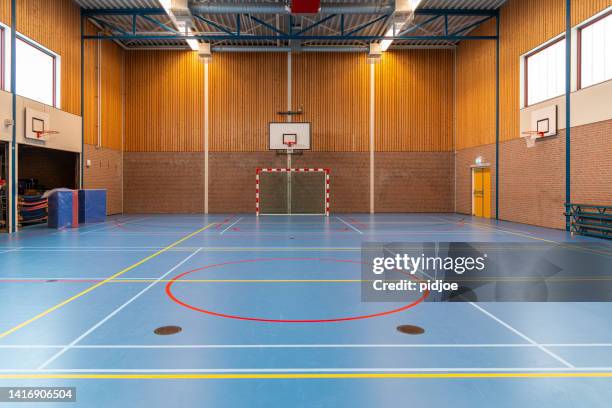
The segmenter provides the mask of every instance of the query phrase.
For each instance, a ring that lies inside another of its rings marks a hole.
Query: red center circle
[[[169,281],[166,286],[166,293],[175,303],[192,310],[214,316],[232,319],[261,322],[274,323],[326,323],[359,320],[384,316],[404,311],[409,309],[417,305],[425,300],[429,294],[429,291],[424,291],[421,297],[413,302],[398,308],[377,313],[365,315],[361,315],[324,319],[274,319],[234,315],[217,312],[197,307],[181,300],[172,292],[172,286],[186,276],[192,273],[208,269],[230,265],[259,262],[274,261],[312,261],[331,262],[361,264],[361,262],[356,261],[328,258],[259,258],[213,264],[181,273],[177,276]]]

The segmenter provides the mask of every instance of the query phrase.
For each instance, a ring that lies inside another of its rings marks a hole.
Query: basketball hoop
[[[37,139],[41,139],[44,136],[57,134],[61,133],[59,131],[47,130],[43,130],[39,131],[33,130],[32,132],[36,134],[37,138]]]
[[[539,131],[525,131],[524,133],[523,131],[521,137],[525,139],[527,147],[530,148],[534,147],[537,139],[544,137],[545,132]]]
[[[284,144],[285,145],[287,146],[287,153],[293,153],[293,146],[295,146],[297,142],[295,141],[285,141]]]

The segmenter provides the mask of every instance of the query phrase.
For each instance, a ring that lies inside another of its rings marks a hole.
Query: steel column
[[[499,221],[499,193],[500,189],[499,185],[500,163],[500,42],[499,38],[500,34],[500,16],[498,12],[496,18],[496,87],[495,118],[496,128],[495,133],[496,147],[495,156],[496,154],[495,163],[496,168],[495,177],[495,185],[496,189],[495,198],[495,219]]]
[[[17,157],[16,152],[17,134],[16,123],[17,117],[16,113],[17,105],[17,94],[16,55],[16,39],[17,21],[16,0],[11,0],[11,81],[12,103],[12,123],[13,121],[12,132],[11,159],[11,195],[10,199],[11,219],[11,232],[17,232],[17,201],[18,179],[16,172],[17,168],[16,163]]]
[[[565,194],[565,202],[570,204],[571,200],[571,91],[572,69],[571,71],[572,57],[572,41],[571,0],[566,0],[566,80],[566,93],[565,97],[566,107],[566,158],[566,167],[565,171],[566,175]],[[566,216],[566,230],[569,231],[570,227],[570,221],[569,216]]]
[[[84,188],[84,165],[85,157],[84,159],[85,131],[85,122],[84,124],[85,114],[84,110],[85,102],[84,91],[85,85],[84,76],[85,72],[84,65],[84,42],[85,44],[84,35],[84,18],[82,14],[82,10],[81,8],[80,23],[81,36],[80,53],[81,51],[80,60],[80,65],[81,77],[80,84],[81,92],[80,99],[81,109],[80,107],[81,115],[81,147],[80,164],[79,185],[81,189]]]

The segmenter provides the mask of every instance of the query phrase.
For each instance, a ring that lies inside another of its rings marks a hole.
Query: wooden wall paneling
[[[509,0],[500,10],[500,141],[506,141],[520,137],[520,56],[564,32],[565,28],[565,0]],[[461,149],[495,142],[494,127],[495,116],[494,105],[487,103],[477,101],[489,101],[494,98],[495,86],[494,60],[495,56],[495,45],[482,41],[464,41],[458,46],[457,73],[457,148]],[[590,1],[574,0],[572,4],[572,24],[576,25],[612,5],[611,0],[594,0]],[[490,21],[474,32],[494,32],[494,21]],[[493,71],[488,69],[489,64],[493,64]]]
[[[285,121],[284,116],[280,116],[275,113],[287,109],[287,53],[216,53],[209,68],[210,92],[210,152],[252,152],[268,150],[268,123],[275,121]]]
[[[125,150],[135,152],[194,152],[203,151],[204,96],[204,69],[195,52],[187,51],[135,51],[126,53],[125,63],[126,105],[126,129]]]
[[[122,150],[123,108],[123,50],[113,42],[103,41],[102,46],[101,82],[102,98],[102,146],[117,150]]]
[[[495,41],[476,41],[471,40],[462,42],[457,48],[456,74],[456,149],[458,150],[470,147],[495,143],[495,78],[496,74],[495,59]],[[495,35],[495,21],[490,21],[474,31],[471,35]]]
[[[11,0],[0,0],[0,22],[10,26],[11,22]]]
[[[411,50],[409,51],[390,51],[383,54],[382,61],[376,64],[375,72],[376,134],[376,151],[453,151],[453,52],[449,50]]]
[[[305,114],[295,118],[299,121],[311,122],[313,131],[312,144],[314,151],[338,152],[363,152],[369,149],[368,125],[369,121],[369,68],[365,53],[303,53],[294,55],[292,61],[292,105],[295,110],[303,105]]]

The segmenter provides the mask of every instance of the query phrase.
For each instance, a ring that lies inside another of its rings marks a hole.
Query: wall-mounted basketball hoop
[[[36,134],[37,138],[38,139],[42,139],[46,137],[46,136],[59,134],[60,133],[59,131],[49,130],[33,130],[32,132]]]
[[[545,133],[546,132],[540,131],[525,131],[524,133],[523,131],[521,137],[525,140],[527,147],[530,148],[534,147],[537,140],[544,137]]]

